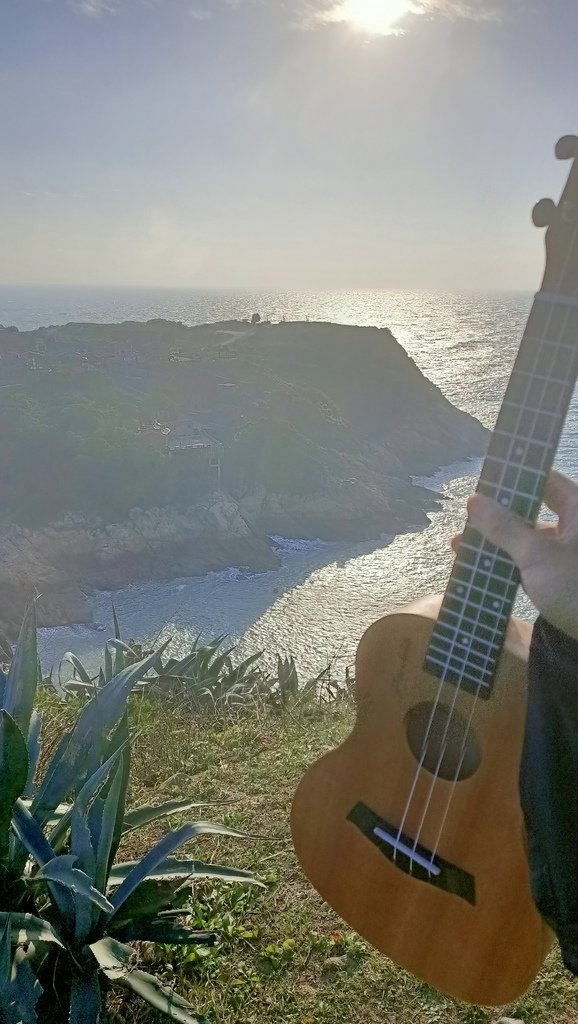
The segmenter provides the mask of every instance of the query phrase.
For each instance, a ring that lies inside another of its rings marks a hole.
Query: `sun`
[[[373,35],[389,35],[397,32],[399,23],[406,15],[422,13],[424,8],[413,0],[341,0],[329,13],[329,20],[347,23],[354,29]]]

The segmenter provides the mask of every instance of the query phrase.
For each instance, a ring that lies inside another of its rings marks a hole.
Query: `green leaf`
[[[36,1005],[42,993],[42,988],[35,975],[26,953],[21,949],[17,948],[12,959],[10,928],[10,915],[8,915],[0,934],[1,949],[0,954],[0,1019],[3,1024],[37,1024],[38,1020],[35,1010]]]
[[[114,921],[110,923],[110,927],[114,926],[115,930],[119,927],[132,919],[143,916],[152,917],[169,906],[173,908],[182,908],[189,898],[190,893],[186,888],[182,889],[182,878],[178,876],[170,879],[148,879],[142,882],[126,900],[121,908],[114,917]]]
[[[38,793],[32,805],[32,813],[41,826],[48,820],[55,806],[63,800],[79,782],[93,774],[100,763],[105,739],[123,714],[129,694],[137,681],[158,664],[166,644],[150,656],[124,670],[110,680],[83,708],[70,732],[59,745],[51,760]]]
[[[5,922],[9,921],[12,945],[20,945],[30,942],[47,942],[54,943],[64,948],[64,944],[51,924],[47,921],[28,913],[12,913],[0,912],[0,928],[4,928]]]
[[[68,1024],[99,1024],[102,1005],[99,977],[97,971],[93,973],[75,974],[72,979],[70,994],[70,1007]]]
[[[123,752],[121,763],[122,767],[122,776],[119,786],[119,793],[116,818],[109,854],[106,877],[114,860],[122,838],[122,831],[126,805],[126,798],[130,777],[131,751],[128,718],[126,708],[112,736],[109,748],[111,752],[122,746]],[[104,890],[106,886],[106,879],[100,887]]]
[[[35,700],[38,681],[38,661],[35,602],[32,602],[28,607],[21,627],[20,632],[6,681],[3,705],[19,726],[24,737],[28,735],[31,715]]]
[[[246,883],[264,887],[262,883],[249,871],[208,863],[198,860],[167,857],[155,869],[150,871],[146,878],[161,880],[175,878],[186,879],[192,876],[197,879],[204,878],[211,878],[218,879],[231,883]],[[135,862],[119,862],[111,867],[108,881],[109,889],[118,886],[127,877],[135,866]]]
[[[0,872],[6,867],[9,853],[10,827],[14,804],[25,790],[29,769],[28,753],[23,735],[17,724],[7,711],[3,710],[0,713]]]
[[[117,910],[139,884],[153,872],[172,852],[185,843],[200,835],[209,834],[225,835],[237,838],[256,838],[223,825],[202,821],[184,826],[167,834],[153,846],[133,868],[113,894],[111,902]]]
[[[117,640],[121,640],[121,633],[116,611],[114,604],[112,604],[113,621],[114,627],[115,637]]]
[[[159,805],[143,805],[133,809],[125,814],[123,826],[123,834],[143,826],[153,821],[175,814],[183,813],[189,810],[205,806],[216,806],[206,801],[200,802],[193,802],[189,800],[175,799]]]
[[[112,783],[107,794],[102,814],[96,854],[95,886],[103,891],[106,887],[110,863],[110,857],[113,844],[118,813],[121,799],[124,795],[123,788],[125,786],[124,767],[122,761],[117,766]]]
[[[33,794],[34,780],[41,752],[41,744],[40,737],[43,720],[43,715],[34,708],[31,714],[29,730],[27,740],[27,749],[29,766],[25,792],[27,796]]]
[[[39,825],[32,816],[22,800],[18,799],[14,806],[12,820],[12,827],[22,845],[38,865],[42,867],[54,859],[54,852]],[[73,918],[74,901],[72,893],[55,883],[47,880],[53,900],[64,920],[69,923]]]
[[[96,681],[83,666],[81,661],[73,652],[67,651],[63,656],[61,660],[61,666],[66,663],[71,664],[82,683],[84,683],[87,688],[92,691],[96,688]]]
[[[92,944],[90,948],[98,961],[104,974],[114,984],[119,984],[136,993],[171,1019],[182,1024],[207,1024],[206,1018],[196,1014],[188,1002],[161,984],[156,977],[132,967],[132,949],[108,937]]]
[[[93,886],[90,877],[83,871],[72,866],[76,861],[76,856],[69,854],[58,856],[43,866],[34,877],[34,881],[43,880],[59,883],[71,890],[77,895],[89,900],[101,909],[108,913],[112,912],[113,908],[107,898]]]

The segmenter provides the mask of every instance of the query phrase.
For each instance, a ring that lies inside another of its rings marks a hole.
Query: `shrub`
[[[42,761],[41,716],[34,706],[41,677],[37,653],[35,613],[32,606],[26,615],[8,673],[0,673],[0,1019],[10,1024],[29,1024],[68,1021],[72,1024],[97,1024],[101,1010],[103,985],[127,987],[174,1021],[195,1024],[201,1020],[189,1003],[138,967],[131,941],[147,941],[172,945],[214,942],[213,932],[196,930],[190,926],[190,880],[200,878],[261,885],[250,872],[173,855],[185,843],[205,833],[247,838],[235,829],[208,821],[194,821],[166,833],[139,861],[114,863],[122,836],[155,820],[198,807],[187,800],[125,810],[129,779],[131,742],[126,703],[134,686],[161,665],[163,647],[132,663],[118,636],[99,676],[99,686],[83,704],[70,730],[64,734],[35,786],[38,764]]]

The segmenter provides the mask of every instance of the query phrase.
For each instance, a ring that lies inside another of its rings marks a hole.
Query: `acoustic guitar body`
[[[518,783],[526,705],[526,667],[531,625],[511,618],[491,694],[484,699],[444,682],[432,726],[430,719],[441,681],[423,670],[424,657],[440,607],[440,598],[426,598],[374,623],[361,639],[356,658],[357,718],[353,731],[341,746],[316,762],[300,782],[292,808],[292,833],[297,856],[314,887],[345,921],[379,950],[430,985],[459,999],[482,1005],[503,1005],[519,997],[533,980],[551,943],[551,934],[533,906]],[[420,766],[424,736],[430,724],[427,760]]]

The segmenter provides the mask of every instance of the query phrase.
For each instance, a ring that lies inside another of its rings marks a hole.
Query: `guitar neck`
[[[578,299],[541,292],[536,296],[485,459],[477,490],[531,522],[537,518],[547,477],[553,461],[578,373]],[[489,695],[519,583],[518,573],[509,556],[486,540],[467,523],[424,662],[426,670],[437,677],[456,683],[484,697]]]

